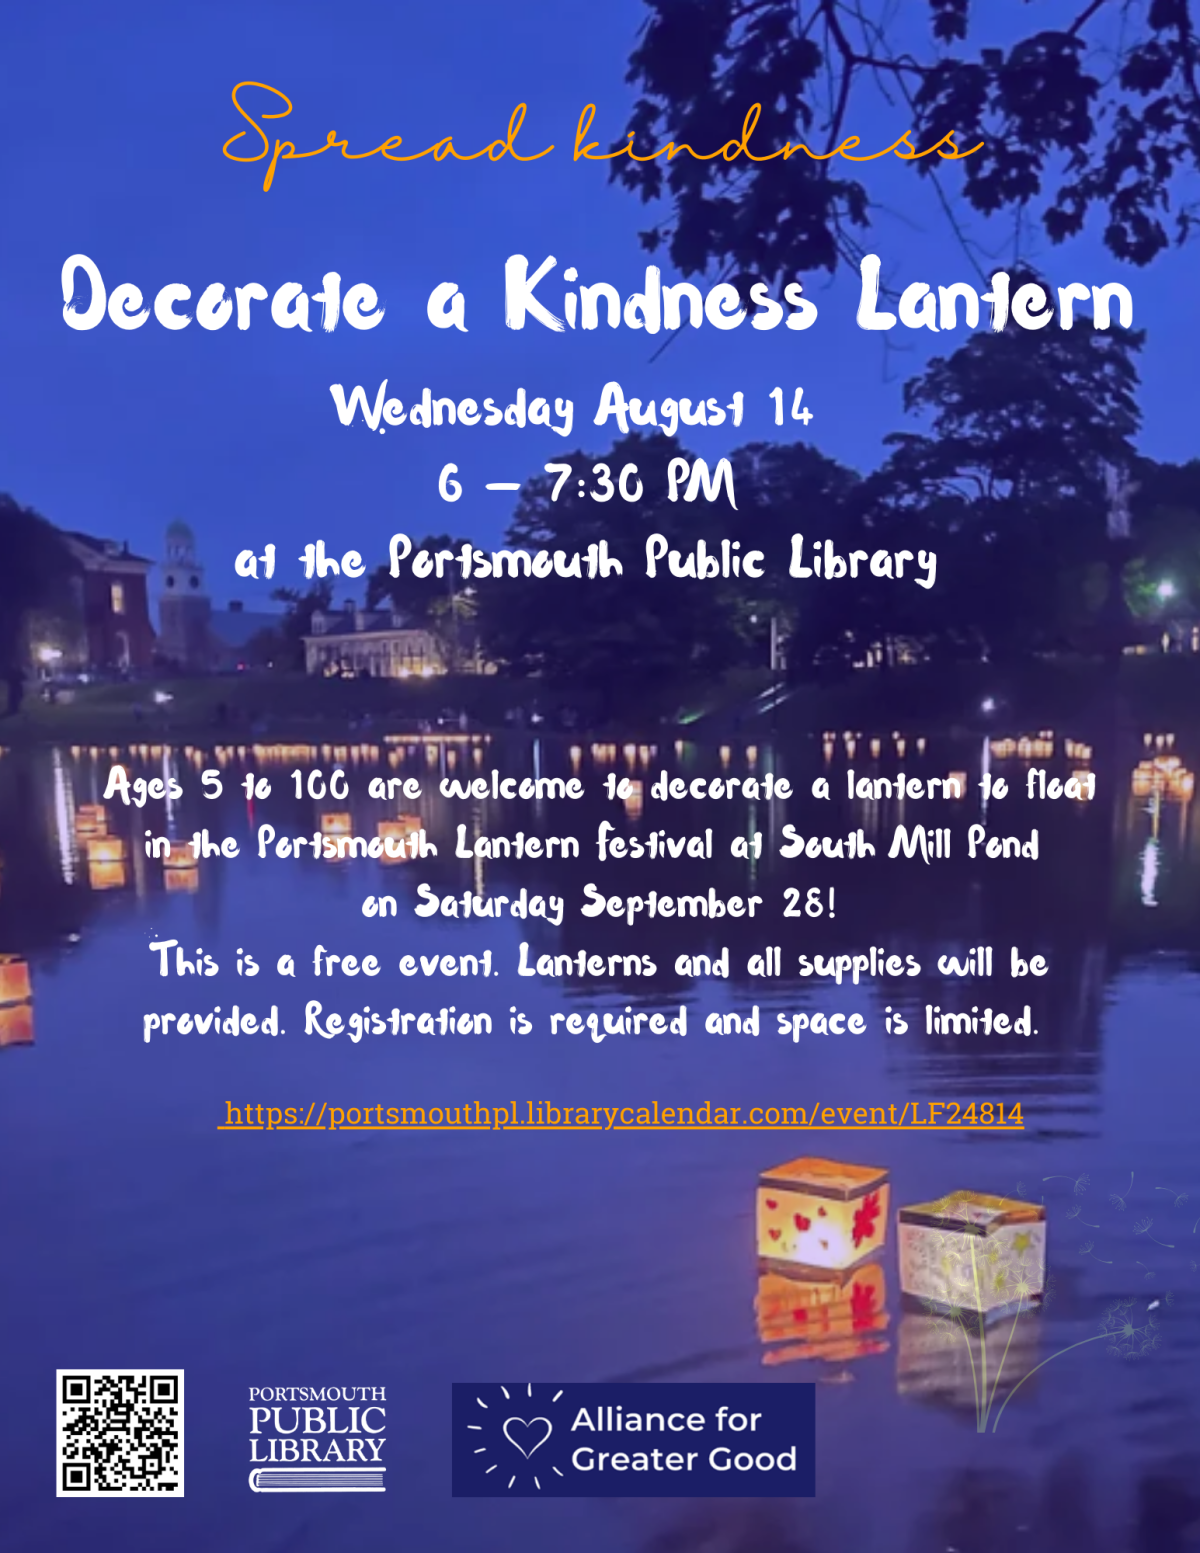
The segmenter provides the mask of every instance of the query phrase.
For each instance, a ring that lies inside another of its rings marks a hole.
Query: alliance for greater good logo
[[[248,1484],[254,1492],[384,1492],[385,1488],[382,1455],[386,1439],[386,1390],[383,1386],[250,1387],[250,1460],[254,1465]]]

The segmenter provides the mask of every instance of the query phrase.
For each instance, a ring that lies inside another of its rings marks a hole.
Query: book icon
[[[385,1492],[384,1475],[386,1468],[272,1468],[255,1469],[249,1476],[249,1486],[255,1493],[292,1492]]]

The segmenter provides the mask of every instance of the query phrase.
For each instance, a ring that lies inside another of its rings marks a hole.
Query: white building
[[[435,636],[427,629],[404,626],[402,616],[388,611],[372,611],[351,607],[339,613],[317,611],[312,615],[311,634],[304,638],[306,674],[322,676],[365,676],[381,678],[431,677],[446,672],[446,665]]]

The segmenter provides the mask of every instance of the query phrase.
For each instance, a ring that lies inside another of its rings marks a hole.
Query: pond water
[[[392,1547],[398,1529],[420,1549],[827,1550],[1176,1549],[1200,1534],[1200,1159],[1196,1145],[1200,861],[1189,736],[1148,728],[1107,759],[1051,730],[1011,728],[984,739],[781,734],[755,747],[436,737],[306,748],[191,746],[11,751],[0,757],[0,950],[29,962],[33,1000],[0,1009],[0,1311],[4,1343],[0,1502],[5,1547],[58,1553],[91,1545],[99,1517],[126,1553]],[[968,1336],[901,1302],[891,1225],[871,1339],[826,1357],[758,1338],[754,1202],[759,1172],[809,1152],[888,1168],[894,1206],[968,1187],[1046,1203],[1051,1296],[1045,1306],[999,1325],[1006,1371],[981,1421]],[[818,1494],[816,1501],[452,1500],[448,1390],[453,1380],[618,1380],[817,1382]],[[1023,1131],[831,1130],[220,1131],[231,1107],[712,1106],[874,1106],[971,1101],[1022,1106]],[[73,1367],[184,1367],[187,1383],[187,1506],[57,1502],[52,1496],[53,1371]],[[388,1494],[272,1497],[249,1493],[249,1386],[386,1385]],[[258,858],[257,833],[375,835],[380,821],[418,815],[438,855],[401,862]],[[330,1010],[487,1012],[491,1033],[305,1034],[306,1002]],[[761,896],[755,918],[582,917],[588,883],[609,895]],[[564,921],[415,916],[421,884],[440,897],[561,896]],[[261,1014],[278,1005],[281,1034],[142,1033],[146,1012],[233,1006]],[[442,797],[440,781],[499,775],[581,777],[581,800]],[[654,798],[662,774],[789,780],[791,799]],[[553,1013],[687,1010],[687,1033],[573,1034]],[[798,977],[798,958],[868,952],[872,946],[921,967],[895,980]],[[966,777],[961,800],[848,797],[846,770],[865,776]],[[711,857],[597,861],[597,828],[622,837],[711,837]],[[462,837],[575,835],[578,859],[456,857]],[[200,828],[239,840],[240,855],[182,867],[145,856],[145,831],[184,839]],[[1029,1010],[1032,1034],[928,1033],[926,1008]],[[115,757],[136,777],[177,776],[184,797],[130,809],[102,794]],[[786,824],[801,836],[861,834],[876,855],[837,862],[780,856]],[[1029,768],[1097,774],[1095,800],[1027,801]],[[492,978],[401,975],[399,958],[489,951]],[[895,824],[952,828],[949,858],[885,857]],[[967,857],[967,826],[1026,841],[1036,826],[1040,859]],[[215,977],[161,978],[155,944],[172,939],[220,965]],[[518,973],[522,943],[530,965],[544,954],[601,956],[603,972],[564,979]],[[377,979],[313,976],[314,948],[379,959]],[[798,1014],[861,1014],[865,1034],[779,1033]],[[993,946],[992,980],[945,978],[937,961]],[[348,798],[297,796],[294,772],[345,770]],[[418,778],[421,797],[369,798],[376,776]],[[692,976],[679,956],[726,952],[730,976]],[[1010,980],[1012,949],[1048,960],[1048,975]],[[706,1018],[758,1009],[758,1034]],[[978,784],[984,770],[1011,788],[984,808]],[[750,961],[775,946],[781,974],[751,976]],[[364,917],[366,896],[393,896],[397,915]],[[203,798],[200,770],[220,771],[222,795]],[[246,798],[246,775],[269,779],[270,794]],[[236,975],[239,952],[263,967],[255,979]],[[609,799],[607,777],[639,784]]]

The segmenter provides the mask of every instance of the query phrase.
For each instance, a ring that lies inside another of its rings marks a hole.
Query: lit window
[[[122,616],[125,612],[125,592],[123,582],[113,582],[110,589],[111,609],[114,614]]]

